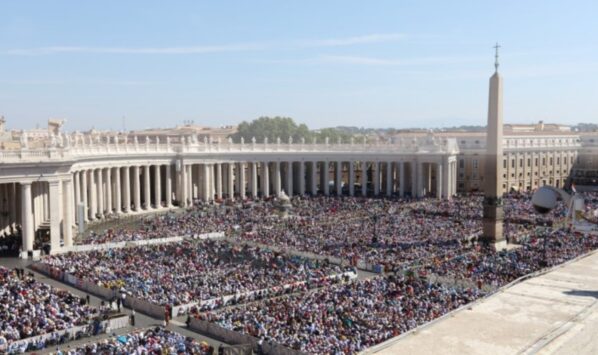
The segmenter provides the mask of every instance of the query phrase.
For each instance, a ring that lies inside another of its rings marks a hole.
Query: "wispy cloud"
[[[347,46],[363,44],[369,44],[400,41],[408,37],[406,34],[396,33],[387,33],[385,34],[374,34],[342,38],[299,41],[296,43],[301,46],[312,47],[326,47]]]
[[[258,44],[246,43],[244,44],[218,45],[210,46],[194,46],[172,47],[146,47],[138,48],[116,47],[101,47],[79,46],[56,46],[21,49],[9,49],[4,53],[15,55],[37,55],[54,54],[69,53],[92,54],[200,54],[209,53],[246,51],[264,49],[265,44]]]
[[[488,59],[486,58],[479,56],[442,57],[444,56],[433,57],[411,58],[397,59],[399,58],[385,58],[364,56],[344,55],[320,55],[322,56],[297,60],[288,60],[270,61],[273,63],[294,63],[317,64],[346,64],[370,66],[420,66],[432,64],[461,64],[484,61]]]
[[[324,55],[318,58],[320,62],[340,64],[370,65],[379,66],[398,66],[406,64],[402,60],[394,59],[377,58],[373,57],[355,56],[346,56],[328,55]]]
[[[0,80],[0,84],[7,85],[24,85],[22,86],[33,85],[37,86],[44,85],[48,85],[52,86],[61,85],[95,85],[118,86],[145,86],[159,84],[156,82],[137,80],[99,79],[82,79],[60,80],[53,80],[26,79],[22,80]]]
[[[291,49],[346,46],[381,43],[397,41],[406,38],[406,34],[392,33],[384,34],[373,34],[332,39],[318,39],[304,40],[257,42],[215,45],[180,46],[174,47],[114,47],[92,46],[53,46],[29,48],[23,48],[9,49],[4,51],[5,54],[14,55],[39,55],[62,54],[128,54],[169,55],[202,54],[230,52],[257,51],[271,49]]]

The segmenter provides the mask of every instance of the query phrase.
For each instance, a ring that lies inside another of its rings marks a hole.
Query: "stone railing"
[[[419,139],[415,140],[404,140],[396,142],[354,143],[308,143],[265,143],[197,142],[186,141],[175,144],[157,142],[137,143],[79,143],[74,146],[50,148],[11,150],[0,150],[0,163],[75,160],[82,158],[102,156],[142,155],[155,153],[162,154],[181,154],[230,152],[234,153],[249,152],[262,152],[266,153],[285,152],[362,153],[390,153],[413,154],[458,154],[458,147],[455,139],[446,139],[441,142]]]

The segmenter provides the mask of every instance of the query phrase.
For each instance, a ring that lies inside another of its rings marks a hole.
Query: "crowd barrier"
[[[177,236],[173,237],[170,237],[131,241],[113,242],[98,244],[92,244],[76,245],[69,247],[63,247],[51,254],[59,254],[71,252],[82,252],[104,250],[117,248],[132,247],[149,245],[170,243],[175,242],[182,241],[184,237]]]
[[[108,333],[114,330],[126,327],[129,325],[129,320],[128,316],[120,316],[110,319],[101,321],[95,324],[92,323],[87,325],[77,326],[65,330],[61,330],[24,339],[11,342],[4,348],[0,347],[0,352],[12,354],[17,353],[22,353],[26,351],[30,344],[38,344],[47,342],[49,340],[62,338],[66,336],[67,340],[71,340],[83,334],[83,336],[91,336],[99,334]]]
[[[206,233],[194,235],[190,238],[197,239],[203,239],[201,240],[208,239],[220,239],[225,238],[225,233],[223,232],[209,232],[211,233]]]
[[[125,306],[147,315],[161,320],[165,319],[165,306],[157,305],[159,304],[154,304],[142,299],[130,296],[127,296],[124,301]]]
[[[263,289],[224,296],[198,302],[194,302],[182,305],[174,306],[171,309],[171,317],[173,318],[187,313],[192,308],[196,306],[201,306],[220,303],[225,306],[231,299],[238,298],[249,298],[258,293],[276,293],[279,291],[302,285],[306,283],[306,281],[299,281],[294,283]],[[357,278],[357,274],[353,272],[344,272],[344,273],[332,275],[324,277],[319,280],[334,279],[345,277],[352,279]]]
[[[52,254],[60,254],[72,252],[82,252],[104,250],[119,248],[130,247],[153,245],[170,243],[182,241],[186,237],[180,236],[175,236],[173,237],[157,238],[151,239],[127,241],[103,243],[101,244],[90,244],[76,245],[69,247],[64,247],[52,252]],[[209,233],[205,233],[187,237],[189,238],[198,239],[219,239],[225,237],[224,232],[213,232]]]
[[[129,316],[127,315],[121,315],[123,316],[119,316],[112,318],[108,319],[106,322],[108,323],[106,327],[106,332],[108,333],[114,330],[124,328],[129,326],[130,322]]]
[[[202,334],[218,339],[229,344],[250,344],[253,348],[255,352],[258,352],[258,339],[252,336],[231,330],[226,329],[210,322],[193,318],[189,325],[190,329]],[[263,342],[261,346],[263,354],[274,355],[303,355],[304,353],[276,343],[271,343]]]
[[[115,290],[100,286],[88,281],[76,277],[71,274],[63,272],[63,271],[45,264],[33,264],[31,267],[35,270],[52,278],[70,285],[87,293],[92,294],[106,300],[111,300],[119,296],[118,290]],[[164,319],[165,315],[164,306],[157,305],[141,299],[130,296],[127,296],[123,302],[125,306],[140,312],[159,319]]]

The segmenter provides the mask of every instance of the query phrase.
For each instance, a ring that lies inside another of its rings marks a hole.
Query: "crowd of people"
[[[69,329],[76,326],[89,324],[99,315],[97,309],[88,305],[86,301],[75,296],[67,291],[58,289],[36,280],[32,274],[27,272],[23,269],[10,269],[0,266],[0,343],[10,346],[12,342],[61,330]]]
[[[121,289],[135,297],[160,305],[177,305],[206,300],[300,282],[316,282],[323,278],[342,273],[343,269],[339,266],[328,263],[282,254],[263,248],[246,245],[233,244],[223,240],[211,240],[207,239],[165,244],[65,254],[45,257],[42,263],[68,273],[76,277],[107,288]]]
[[[179,354],[210,355],[215,353],[214,347],[205,342],[200,342],[193,338],[185,336],[162,327],[156,327],[154,328],[139,330],[123,335],[116,336],[103,340],[79,346],[68,347],[62,350],[58,350],[52,353],[54,355],[77,355],[100,354]]]
[[[244,305],[234,309],[225,309],[198,315],[199,319],[215,323],[227,329],[251,335],[269,342],[275,342],[306,353],[350,354],[358,352],[396,336],[427,322],[474,300],[483,294],[476,288],[457,289],[437,283],[429,283],[422,279],[398,276],[388,276],[345,283],[296,295]]]
[[[232,240],[187,240],[175,243],[60,255],[44,258],[43,263],[108,288],[122,289],[136,297],[161,305],[178,305],[207,300],[217,301],[190,309],[194,316],[229,329],[310,353],[355,353],[423,324],[491,292],[522,276],[572,259],[598,247],[598,236],[574,234],[560,219],[565,216],[567,207],[562,202],[547,215],[540,217],[533,209],[530,193],[513,193],[504,196],[505,234],[509,241],[518,243],[519,247],[506,251],[496,251],[476,242],[482,231],[482,195],[473,195],[439,201],[435,199],[410,200],[323,196],[292,199],[292,212],[285,219],[277,214],[276,201],[256,201],[236,207],[199,205],[182,213],[168,213],[147,219],[134,231],[122,230],[90,235],[86,241],[94,243],[176,236],[191,236],[211,232],[225,232]],[[290,250],[310,253],[332,259],[341,259],[345,265],[378,265],[387,276],[363,280],[326,280],[330,276],[347,270],[327,262],[295,257],[285,252]],[[598,196],[587,194],[585,202],[597,204]],[[280,288],[281,284],[296,284],[288,292]],[[235,295],[229,303],[222,301],[225,295]],[[241,295],[251,291],[259,291],[250,296]]]

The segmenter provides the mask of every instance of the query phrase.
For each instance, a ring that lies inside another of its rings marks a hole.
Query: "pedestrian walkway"
[[[398,339],[392,340],[370,349],[366,353],[389,354],[561,354],[598,354],[598,344],[594,336],[598,330],[598,253],[594,253],[563,265],[536,277],[531,278],[504,289],[491,297],[482,300],[469,307],[446,316]]]

